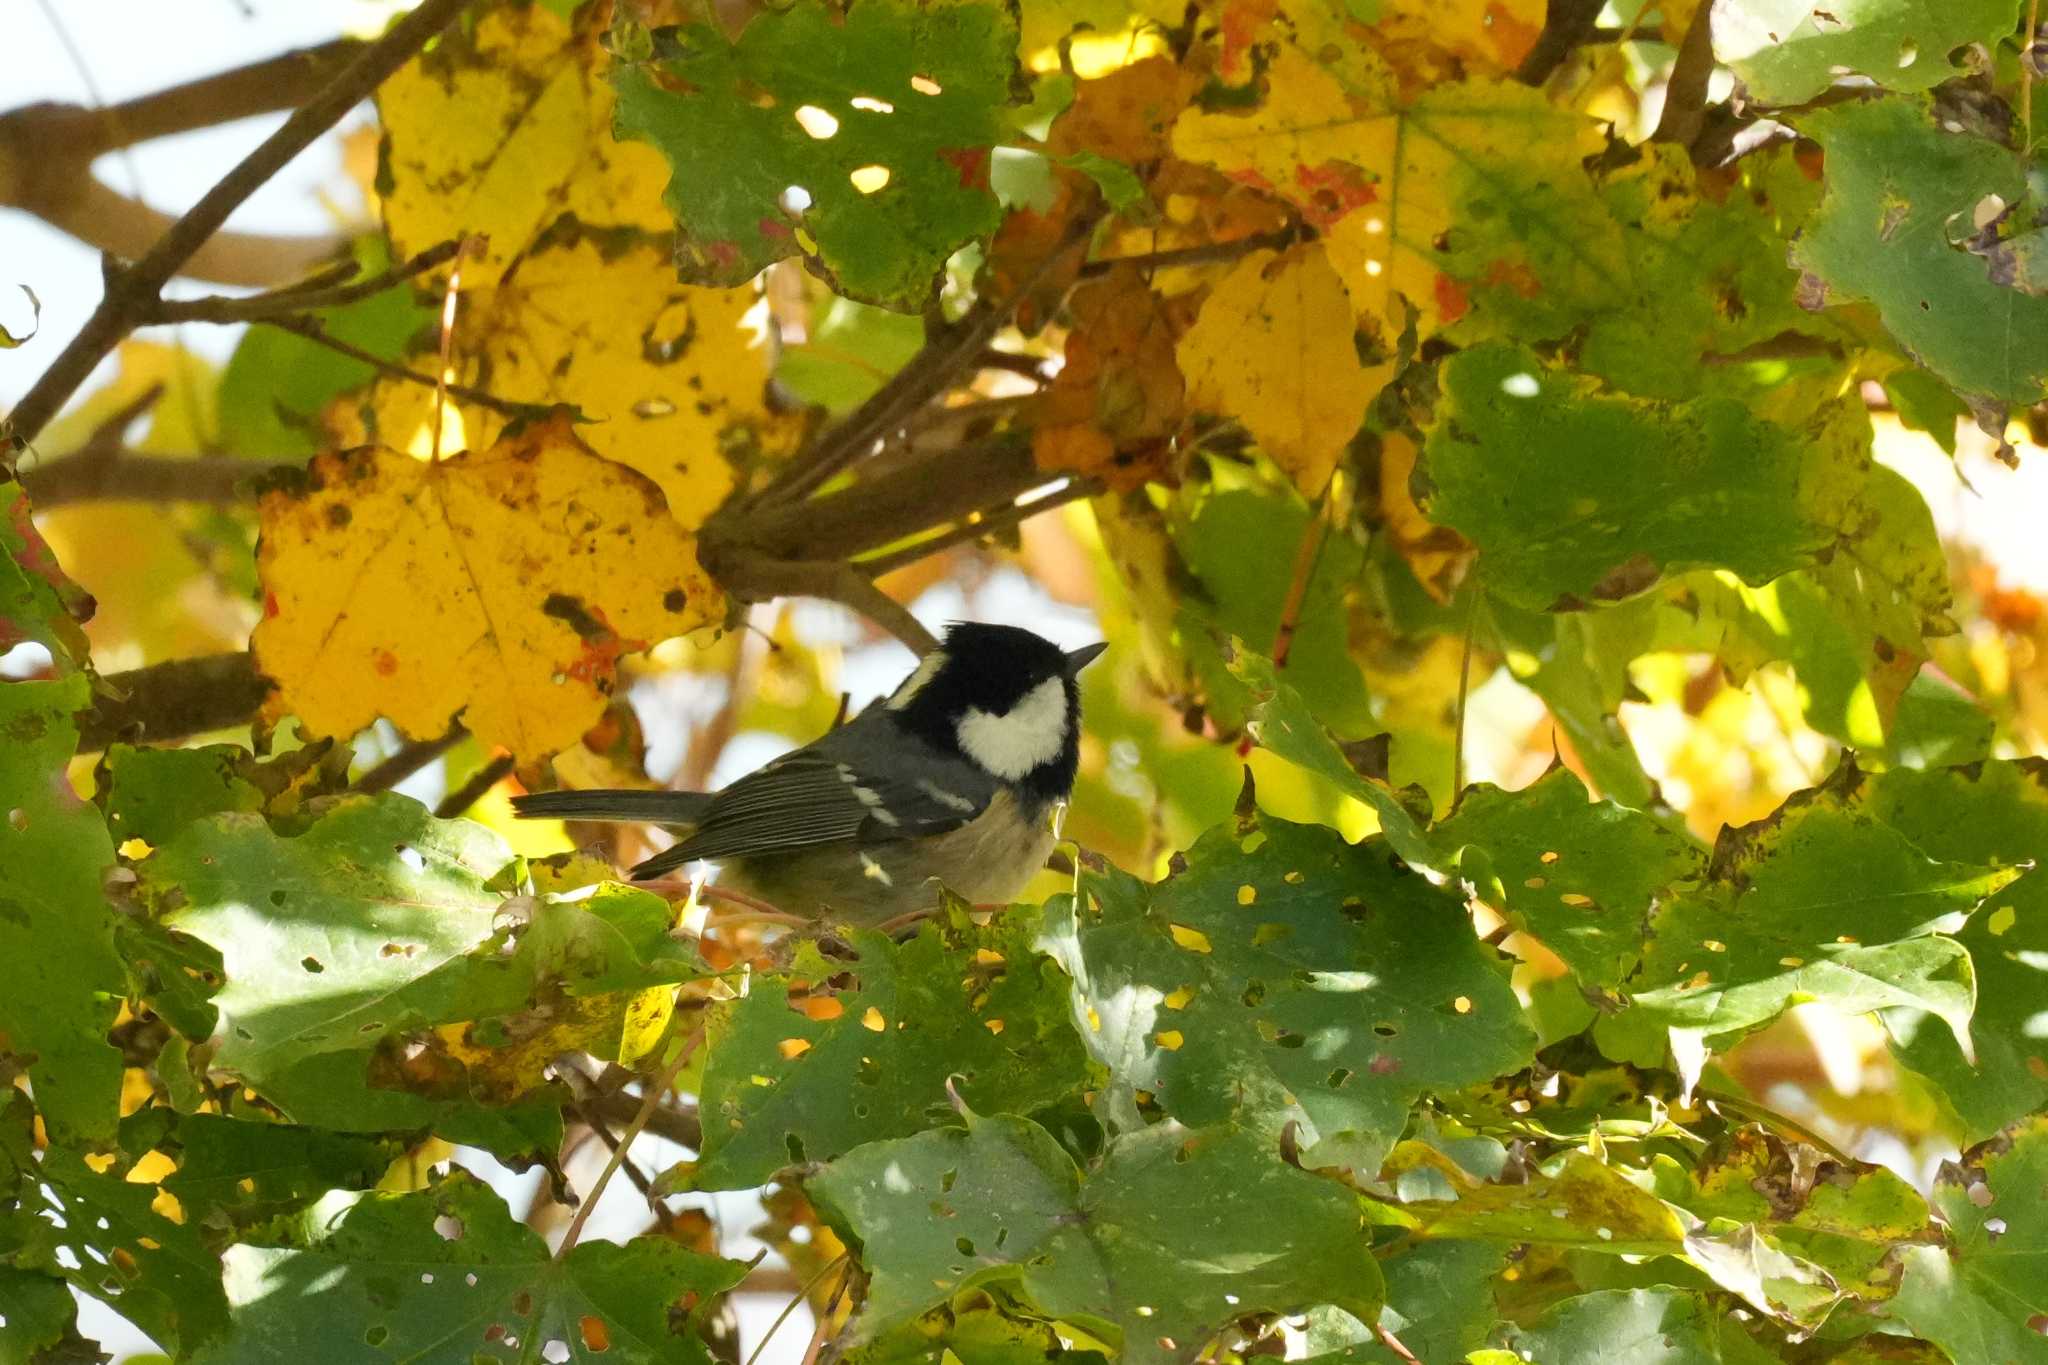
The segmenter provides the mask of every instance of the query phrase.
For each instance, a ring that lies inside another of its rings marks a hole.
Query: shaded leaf
[[[1762,105],[1802,104],[1822,92],[1848,71],[1895,90],[1924,90],[1969,70],[1969,62],[1956,59],[1973,44],[1989,44],[2010,34],[2019,20],[2020,0],[1834,0],[1822,7],[1805,0],[1736,0],[1716,6],[1713,30],[1715,55],[1741,78],[1751,99]]]

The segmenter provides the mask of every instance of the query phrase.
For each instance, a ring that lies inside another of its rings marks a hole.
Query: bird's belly
[[[859,924],[871,924],[937,903],[929,882],[934,878],[974,904],[1007,903],[1020,893],[1050,853],[1054,841],[1046,809],[1026,810],[1004,793],[979,816],[957,830],[922,840],[833,846],[731,861],[721,869],[720,879],[795,915],[835,915]]]

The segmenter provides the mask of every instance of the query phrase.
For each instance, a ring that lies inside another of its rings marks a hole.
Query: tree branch
[[[161,137],[294,107],[334,80],[366,46],[356,40],[343,40],[291,52],[105,108],[48,103],[25,106],[0,114],[0,204],[20,208],[100,250],[129,259],[141,255],[171,227],[174,219],[97,181],[90,172],[93,161],[105,152]],[[298,273],[332,254],[342,239],[333,235],[299,236],[219,233],[193,252],[179,273],[227,284],[264,285]]]
[[[241,458],[217,456],[158,456],[120,449],[85,451],[19,472],[19,478],[37,512],[83,502],[139,502],[223,505],[241,500],[249,482],[279,467]]]
[[[1652,140],[1672,143],[1689,149],[1699,136],[1704,123],[1709,85],[1715,63],[1712,42],[1712,3],[1701,3],[1689,24],[1665,87],[1664,102]]]
[[[544,416],[553,410],[550,405],[527,403],[500,398],[482,390],[452,383],[440,384],[433,376],[386,359],[329,334],[318,319],[309,315],[259,316],[252,321],[288,332],[370,366],[385,376],[435,389],[453,397],[510,418],[530,418]]]
[[[1604,0],[1550,0],[1543,28],[1537,40],[1515,73],[1516,79],[1532,86],[1541,86],[1561,67],[1575,49],[1591,40],[1595,36],[1597,20],[1604,7]],[[1707,5],[1713,0],[1702,0]]]
[[[101,361],[159,300],[162,288],[221,227],[231,212],[403,65],[459,14],[467,0],[421,0],[420,4],[331,78],[318,96],[300,108],[212,188],[132,267],[107,261],[104,298],[84,326],[18,404],[9,418],[9,433],[17,451],[32,442]]]
[[[227,324],[273,320],[359,301],[433,269],[455,257],[461,242],[449,239],[367,279],[343,284],[354,271],[353,264],[344,264],[313,279],[246,298],[217,296],[188,300],[159,300],[144,323],[153,324],[196,322]]]
[[[1101,258],[1088,261],[1079,270],[1083,278],[1097,277],[1124,265],[1150,270],[1232,261],[1262,249],[1282,250],[1304,239],[1300,228],[1290,227],[1221,242],[1144,254]]]
[[[1026,503],[1015,504],[977,515],[976,519],[962,522],[939,534],[874,558],[856,561],[856,566],[865,573],[877,578],[960,544],[978,541],[997,532],[1019,524],[1039,514],[1099,492],[1101,486],[1091,479],[1076,478],[1062,488]]]
[[[79,714],[80,751],[102,750],[115,740],[139,739],[159,743],[244,724],[258,711],[269,689],[269,681],[257,672],[250,654],[241,652],[170,661],[103,676],[95,707]]]

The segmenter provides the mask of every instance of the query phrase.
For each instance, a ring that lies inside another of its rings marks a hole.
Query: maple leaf
[[[304,488],[271,490],[262,500],[259,566],[266,591],[265,617],[252,639],[260,667],[278,684],[272,712],[295,714],[310,735],[348,735],[383,715],[412,736],[438,735],[457,713],[481,741],[533,758],[568,745],[601,714],[620,656],[719,619],[723,600],[698,567],[691,537],[667,514],[658,489],[641,475],[596,457],[560,415],[507,436],[489,449],[430,464],[386,448],[368,447],[315,459]]]
[[[1175,345],[1193,319],[1189,300],[1164,300],[1154,293],[1134,266],[1119,266],[1105,277],[1077,288],[1068,303],[1075,325],[1066,342],[1065,363],[1046,396],[1045,410],[1034,436],[1034,456],[1042,469],[1092,474],[1118,489],[1133,489],[1168,472],[1168,442],[1183,418],[1186,385],[1175,357]]]
[[[1340,454],[1363,420],[1366,405],[1391,373],[1391,366],[1366,367],[1358,358],[1341,283],[1320,245],[1309,244],[1281,253],[1261,251],[1248,254],[1213,291],[1177,351],[1193,404],[1234,415],[1306,494],[1318,494],[1327,483]]]

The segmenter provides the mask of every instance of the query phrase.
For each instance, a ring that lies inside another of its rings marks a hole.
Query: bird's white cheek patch
[[[1064,683],[1057,677],[1040,683],[1007,712],[999,715],[972,708],[956,723],[960,751],[991,773],[1005,780],[1017,780],[1059,755],[1066,739],[1067,713]]]

